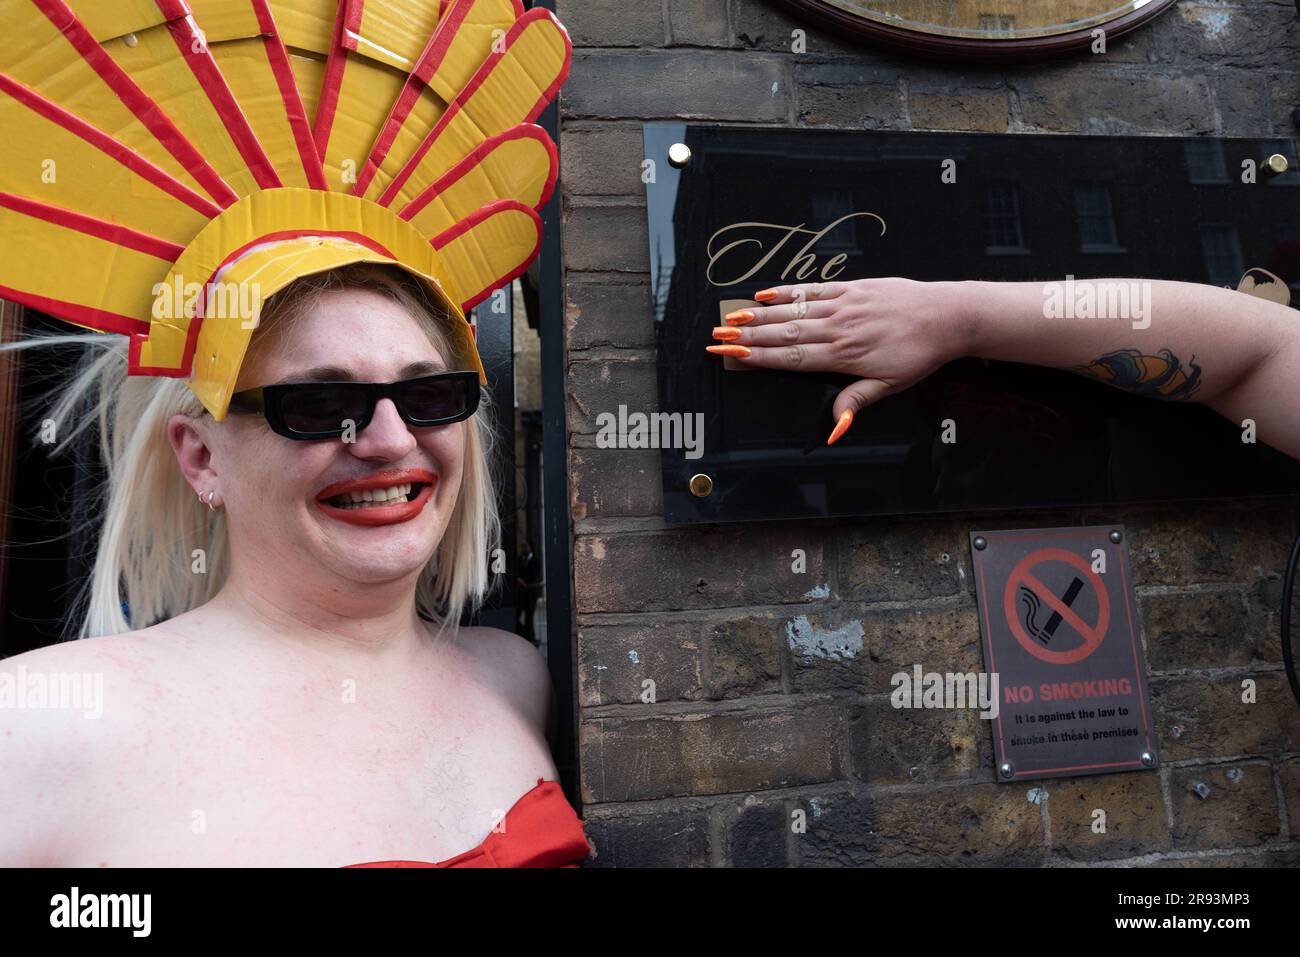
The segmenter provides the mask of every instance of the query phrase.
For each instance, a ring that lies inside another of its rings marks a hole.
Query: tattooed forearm
[[[1194,361],[1194,355],[1184,364],[1168,349],[1161,349],[1159,355],[1144,354],[1136,349],[1127,349],[1108,353],[1085,365],[1066,367],[1067,371],[1076,372],[1145,397],[1176,401],[1191,400],[1200,383],[1201,369]]]

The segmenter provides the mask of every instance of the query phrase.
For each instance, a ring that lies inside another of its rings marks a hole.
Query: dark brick
[[[566,317],[569,352],[596,347],[614,347],[651,349],[655,346],[651,291],[648,283],[620,284],[581,282],[571,277],[566,285],[567,302]]]
[[[569,206],[564,217],[565,254],[567,270],[647,273],[649,266],[647,219],[644,206]]]
[[[808,831],[798,837],[801,866],[1029,866],[1041,864],[1046,858],[1041,810],[1026,799],[1024,788],[990,784],[971,787],[902,791],[858,797],[842,794],[808,800]]]
[[[1248,853],[1200,856],[1163,860],[1152,866],[1190,868],[1250,868],[1254,867],[1273,868],[1300,868],[1300,850],[1278,850],[1269,848],[1255,853]]]
[[[970,574],[969,523],[943,521],[882,519],[874,522],[848,526],[839,543],[839,594],[845,598],[864,602],[922,600],[957,595],[964,590],[964,581]]]
[[[1213,112],[1208,80],[1198,76],[1118,75],[1101,73],[1090,63],[1079,65],[1058,66],[1009,81],[1018,94],[1022,119],[1027,125],[1049,131],[1125,134],[1152,132],[1164,134],[1214,132]]]
[[[1216,71],[1212,78],[1212,86],[1222,134],[1233,136],[1264,136],[1271,132],[1271,101],[1268,84],[1261,84],[1257,71],[1244,70]]]
[[[907,124],[897,71],[873,68],[857,63],[801,63],[796,65],[798,120],[801,125],[824,125],[841,128],[896,129],[906,128]]]
[[[973,606],[953,608],[887,609],[865,610],[838,605],[827,608],[815,607],[799,613],[808,620],[797,622],[795,635],[798,640],[791,646],[792,680],[796,691],[853,691],[861,693],[888,693],[893,690],[892,676],[899,672],[911,673],[914,665],[921,664],[924,671],[980,672],[983,668],[978,612]],[[809,633],[842,633],[856,623],[862,629],[862,651],[854,655],[818,656],[800,636]]]
[[[1271,125],[1274,132],[1281,135],[1294,137],[1297,133],[1297,126],[1295,118],[1295,111],[1300,105],[1300,73],[1292,72],[1274,74],[1269,84]]]
[[[845,54],[869,59],[878,54],[871,48],[847,38],[840,38],[817,22],[805,17],[794,17],[771,0],[737,0],[732,6],[732,20],[738,42],[745,48],[788,53],[793,53],[794,31],[803,30],[805,53],[794,54],[795,58]]]
[[[682,50],[657,52],[575,54],[570,78],[560,104],[565,116],[580,117],[693,119],[783,122],[787,119],[790,99],[785,65],[777,58],[742,52]]]
[[[1171,841],[1159,774],[1150,770],[1033,782],[1048,794],[1047,806],[1053,851],[1067,858],[1084,861],[1128,858],[1170,849]],[[1094,816],[1097,810],[1104,811],[1104,832],[1096,832]]]
[[[1190,2],[1183,0],[1167,15],[1162,16],[1150,39],[1150,58],[1154,63],[1169,64],[1185,69],[1211,67],[1216,70],[1227,68],[1265,69],[1300,60],[1300,25],[1297,21],[1294,3],[1276,3],[1269,0],[1253,0],[1248,4],[1225,6],[1216,2]]]
[[[1289,837],[1293,840],[1300,840],[1300,759],[1292,759],[1282,763],[1279,769],[1282,794],[1290,829]]]
[[[1255,673],[1248,675],[1229,675],[1212,677],[1152,678],[1151,688],[1162,759],[1168,761],[1202,758],[1266,755],[1300,750],[1300,715],[1284,677],[1278,673]],[[1242,681],[1247,678],[1256,681],[1256,704],[1242,703]]]
[[[1254,660],[1277,664],[1282,663],[1280,613],[1282,602],[1283,583],[1281,574],[1259,579],[1245,594],[1248,621],[1247,632],[1252,644]],[[1297,620],[1297,612],[1293,610],[1292,619],[1294,631]]]
[[[634,516],[654,516],[663,515],[660,450],[581,448],[571,448],[570,453],[570,509],[573,520]]]
[[[620,814],[616,807],[588,812],[584,817],[584,829],[596,850],[585,865],[592,867],[706,867],[710,865],[710,835],[707,811],[691,810]]]
[[[782,619],[769,615],[746,617],[711,623],[704,629],[709,659],[709,679],[708,696],[714,700],[781,692],[782,637],[776,627]]]
[[[604,124],[593,128],[572,129],[567,127],[562,130],[560,145],[564,192],[571,195],[632,195],[645,199],[645,186],[641,178],[641,165],[644,159],[643,136],[640,127],[612,124]]]
[[[651,718],[588,717],[582,724],[580,740],[584,803],[645,800],[668,797],[765,790],[825,782],[841,777],[838,743],[843,719],[834,707],[823,705],[799,709],[754,706],[747,710],[710,713],[675,711]]]
[[[787,837],[790,832],[790,825],[783,805],[778,803],[750,803],[730,822],[729,831],[730,864],[735,867],[788,867]],[[751,796],[750,801],[756,800]]]
[[[792,525],[747,527],[685,528],[666,533],[579,535],[574,542],[575,599],[580,613],[734,607],[806,602],[805,592],[822,576],[821,534]],[[791,552],[798,547],[806,553],[807,573],[791,572]]]
[[[1220,509],[1210,508],[1128,515],[1124,523],[1128,531],[1128,548],[1135,585],[1187,585],[1200,582],[1228,582],[1251,583],[1270,575],[1280,575],[1284,570],[1291,537],[1291,521],[1279,522],[1276,510],[1264,508],[1242,509]]]
[[[737,45],[729,24],[728,4],[722,0],[668,0],[668,12],[672,45],[709,46],[731,47]]]
[[[660,5],[656,3],[612,3],[595,0],[556,0],[556,15],[568,31],[575,47],[598,46],[661,46],[664,41],[664,26]]]
[[[1219,592],[1204,591],[1181,594],[1144,595],[1139,597],[1138,604],[1146,639],[1146,657],[1149,671],[1188,670],[1248,665],[1251,660],[1251,643],[1248,635],[1245,607],[1241,594],[1237,591]]]
[[[980,718],[978,707],[962,709],[895,709],[888,697],[878,696],[869,699],[865,712],[850,728],[854,778],[874,784],[930,783],[975,778],[992,781],[994,757],[991,734],[986,720]]]
[[[644,621],[626,625],[579,624],[577,671],[580,703],[585,707],[620,703],[629,704],[642,703],[643,681],[653,680],[655,701],[696,700],[703,698],[704,650],[700,623],[647,616]]]
[[[916,130],[949,130],[995,132],[1006,132],[1009,124],[1008,90],[1000,75],[986,71],[958,73],[946,70],[909,73],[907,77],[908,100],[912,126]]]
[[[585,360],[571,362],[567,381],[569,433],[597,436],[603,422],[612,421],[617,429],[619,405],[626,405],[628,416],[635,412],[651,413],[657,410],[657,391],[654,364],[643,359],[629,357],[628,359]],[[614,449],[610,451],[660,451],[640,449]],[[600,418],[606,414],[613,416],[612,420]]]
[[[1231,848],[1257,845],[1277,838],[1281,826],[1270,764],[1248,764],[1189,767],[1173,769],[1169,778],[1174,819],[1173,838],[1175,846],[1181,849]],[[1196,789],[1197,784],[1209,789],[1203,798]]]

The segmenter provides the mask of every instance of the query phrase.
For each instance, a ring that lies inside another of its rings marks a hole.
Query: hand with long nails
[[[724,344],[707,346],[707,352],[733,357],[747,365],[791,371],[834,371],[859,377],[837,396],[832,408],[837,420],[826,444],[833,444],[848,430],[857,411],[883,397],[905,389],[949,361],[962,356],[967,337],[966,326],[958,311],[959,295],[954,283],[921,282],[900,278],[881,278],[841,282],[818,282],[774,287],[753,294],[758,306],[728,313],[725,325],[714,328],[713,337]]]

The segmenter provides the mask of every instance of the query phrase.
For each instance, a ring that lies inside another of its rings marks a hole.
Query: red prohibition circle
[[[1023,648],[1041,660],[1060,665],[1075,664],[1087,658],[1101,645],[1109,625],[1109,596],[1101,579],[1086,561],[1077,554],[1062,548],[1048,548],[1035,551],[1021,559],[1009,574],[1004,593],[1004,611],[1012,633]],[[1060,652],[1044,648],[1030,638],[1018,620],[1015,597],[1020,584],[1026,585],[1075,629],[1084,639],[1084,643],[1068,651]],[[1090,627],[1031,573],[1032,566],[1051,560],[1065,562],[1081,572],[1094,589],[1098,598],[1098,622]]]

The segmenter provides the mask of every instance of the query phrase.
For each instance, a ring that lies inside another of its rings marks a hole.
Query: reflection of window
[[[1008,181],[988,183],[985,189],[982,216],[987,254],[1024,253],[1025,249],[1021,223],[1018,184]]]
[[[1300,223],[1285,223],[1277,225],[1277,238],[1279,243],[1295,243],[1300,244]],[[1292,294],[1292,302],[1300,309],[1300,275],[1295,282],[1288,284]],[[1296,253],[1293,259],[1300,257],[1300,253]]]
[[[1074,188],[1081,252],[1122,252],[1118,240],[1109,184],[1105,183],[1077,183]]]
[[[817,231],[853,212],[853,192],[846,189],[829,189],[815,192],[811,195],[812,213],[812,228]],[[855,227],[856,220],[848,220],[826,234],[815,246],[817,253],[851,252],[857,250]]]
[[[1206,224],[1201,226],[1201,241],[1206,271],[1207,281],[1216,285],[1236,287],[1245,271],[1237,228],[1231,224]]]
[[[1016,20],[1015,15],[992,14],[980,13],[978,20],[980,30],[986,32],[1014,32]]]
[[[1196,138],[1184,140],[1189,183],[1214,183],[1229,182],[1222,141],[1213,139]]]

